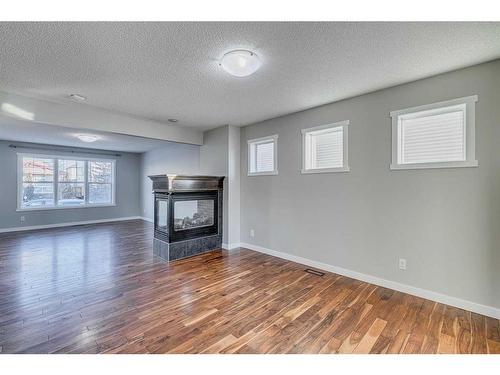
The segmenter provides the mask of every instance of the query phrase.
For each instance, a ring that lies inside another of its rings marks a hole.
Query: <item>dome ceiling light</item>
[[[220,62],[220,66],[227,72],[232,75],[238,77],[245,77],[250,75],[257,71],[261,67],[261,62],[258,56],[253,52],[246,50],[234,50],[225,54],[222,58]]]
[[[89,143],[94,142],[100,139],[101,137],[96,135],[90,134],[78,134],[74,136],[83,142]]]

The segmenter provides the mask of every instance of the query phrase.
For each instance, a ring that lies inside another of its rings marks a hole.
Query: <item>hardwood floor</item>
[[[305,266],[244,249],[233,252],[218,251],[167,265],[152,257],[152,225],[141,220],[117,223],[93,225],[0,235],[0,353],[500,353],[500,324],[497,320],[330,273],[320,277],[304,272]]]

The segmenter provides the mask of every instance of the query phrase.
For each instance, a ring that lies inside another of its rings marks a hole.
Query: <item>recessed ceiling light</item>
[[[246,50],[236,50],[226,53],[222,58],[220,64],[228,73],[234,76],[239,77],[243,77],[248,76],[252,74],[260,68],[261,64],[259,57],[253,52]]]
[[[75,137],[84,142],[90,143],[98,140],[102,138],[101,137],[96,135],[90,134],[76,134]]]
[[[77,101],[78,101],[82,102],[87,100],[88,99],[84,96],[80,94],[70,94],[69,97],[74,100]]]
[[[173,118],[169,118],[171,119],[168,119],[168,122],[174,123],[178,122],[178,119]]]

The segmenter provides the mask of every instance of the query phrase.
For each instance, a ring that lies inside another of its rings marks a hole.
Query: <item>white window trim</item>
[[[349,120],[345,120],[337,122],[319,126],[309,128],[301,130],[302,138],[302,167],[301,172],[302,174],[323,173],[350,172],[348,161],[348,126],[351,122]],[[337,128],[342,126],[343,138],[343,166],[334,168],[306,168],[306,133],[313,131],[317,131],[332,128]]]
[[[20,212],[31,211],[46,211],[53,210],[76,209],[107,207],[112,207],[116,206],[116,159],[76,157],[69,155],[55,155],[31,153],[17,153],[17,206],[16,211]],[[72,160],[95,161],[102,161],[111,162],[113,165],[112,203],[96,204],[88,204],[88,167],[88,162],[85,163],[85,182],[85,200],[86,204],[82,205],[66,206],[38,207],[22,207],[22,196],[23,192],[22,188],[23,168],[22,161],[23,157],[29,157],[54,159],[54,181],[52,182],[54,187],[54,195],[55,203],[57,202],[58,186],[58,160]]]
[[[278,135],[276,134],[274,135],[255,139],[247,140],[247,150],[248,148],[247,156],[248,160],[247,167],[247,176],[257,176],[274,175],[278,175]],[[258,172],[251,172],[251,159],[250,154],[252,150],[251,144],[256,144],[269,142],[271,140],[274,144],[274,171]]]
[[[425,169],[453,168],[470,167],[478,167],[478,162],[475,153],[475,104],[478,100],[478,95],[464,97],[400,110],[393,111],[389,112],[392,119],[392,158],[390,168],[392,170]],[[437,162],[406,164],[400,164],[398,160],[398,136],[399,116],[411,113],[439,109],[445,107],[457,106],[460,105],[465,105],[465,137],[466,161]]]

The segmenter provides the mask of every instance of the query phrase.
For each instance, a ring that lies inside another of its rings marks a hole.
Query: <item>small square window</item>
[[[473,167],[478,165],[475,156],[475,104],[478,96],[472,96],[433,104],[391,112],[392,122],[392,140],[393,144],[391,169],[412,169],[458,167]]]
[[[336,123],[302,130],[302,145],[303,160],[302,173],[349,172],[347,150],[348,132],[347,128],[350,121],[343,121]]]
[[[278,135],[262,138],[247,141],[248,142],[248,176],[257,175],[274,175],[278,174],[277,165],[277,143]]]

